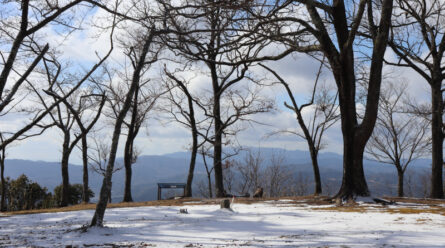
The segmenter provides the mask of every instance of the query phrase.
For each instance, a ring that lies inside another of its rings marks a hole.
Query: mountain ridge
[[[156,200],[157,182],[185,182],[189,165],[190,153],[185,151],[158,155],[144,155],[139,157],[133,168],[132,193],[135,201]],[[56,162],[47,162],[39,160],[5,159],[5,175],[14,179],[24,173],[31,180],[36,182],[52,191],[62,181],[60,164]],[[305,177],[311,185],[307,186],[311,193],[313,181],[312,168],[308,151],[298,150],[288,150],[277,148],[250,148],[254,153],[259,151],[265,163],[273,156],[284,156],[286,165],[290,166],[294,174]],[[365,172],[371,191],[377,195],[394,194],[397,180],[394,166],[379,163],[375,161],[365,160],[364,164]],[[342,155],[330,152],[319,154],[319,161],[322,180],[326,183],[332,183],[331,188],[337,188],[341,182],[342,170]],[[123,195],[124,181],[124,170],[120,169],[113,176],[113,188],[112,195],[113,201],[120,201]],[[409,166],[407,173],[417,173],[429,170],[431,162],[427,159],[420,159]],[[69,164],[70,183],[82,183],[82,166],[74,164]],[[195,172],[194,188],[197,182],[204,180],[206,175],[201,155],[198,157]],[[102,176],[90,170],[90,186],[97,197],[102,181]],[[247,154],[246,150],[231,159],[242,161]],[[122,167],[122,158],[117,158],[116,168]]]

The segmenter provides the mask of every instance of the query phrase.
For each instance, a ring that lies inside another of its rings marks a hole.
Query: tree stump
[[[221,209],[226,208],[226,209],[230,209],[230,201],[229,199],[225,199],[221,201],[220,205]]]

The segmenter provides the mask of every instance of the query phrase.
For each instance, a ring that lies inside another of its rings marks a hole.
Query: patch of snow
[[[105,216],[105,228],[91,228],[86,232],[79,231],[82,226],[88,224],[93,215],[93,210],[87,210],[72,212],[19,215],[0,218],[0,247],[62,247],[69,245],[81,247],[92,246],[131,246],[182,247],[189,246],[216,247],[220,246],[229,247],[245,246],[260,247],[343,247],[444,247],[445,243],[444,229],[445,216],[431,213],[413,214],[400,214],[375,211],[363,213],[359,212],[342,212],[313,210],[317,206],[304,206],[300,205],[286,206],[268,203],[240,204],[233,205],[233,211],[221,209],[219,205],[187,205],[188,214],[180,214],[179,210],[184,206],[166,206],[107,209]]]

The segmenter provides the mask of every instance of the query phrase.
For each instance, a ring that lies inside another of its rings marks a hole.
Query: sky
[[[276,111],[264,114],[259,114],[253,117],[255,121],[265,124],[247,123],[243,124],[243,130],[237,136],[238,142],[243,146],[256,147],[272,147],[293,150],[307,150],[307,146],[304,140],[294,135],[270,135],[271,133],[282,130],[299,128],[293,113],[283,107],[283,101],[289,100],[282,86],[275,86],[262,89],[262,94],[276,100]],[[81,32],[75,32],[66,38],[61,38],[56,27],[49,27],[44,30],[45,38],[51,45],[61,51],[64,58],[75,61],[77,66],[86,68],[97,60],[97,55],[103,55],[108,51],[109,45],[106,34],[97,37],[97,31],[93,28],[87,28]],[[141,151],[143,155],[158,155],[186,150],[191,142],[190,132],[179,124],[168,120],[159,115],[155,115],[146,122],[146,128],[136,140],[136,145]],[[299,103],[307,101],[310,97],[316,74],[320,63],[304,54],[294,54],[279,61],[266,64],[278,72],[286,81],[290,83]],[[50,161],[60,161],[61,157],[62,135],[58,129],[52,128],[42,135],[18,142],[7,148],[7,158]],[[425,99],[430,95],[427,85],[414,71],[405,68],[401,69],[385,68],[386,72],[391,74],[392,78],[406,82],[408,86],[407,91],[412,98]],[[328,130],[324,138],[326,146],[324,151],[342,153],[342,139],[339,121]],[[13,126],[24,121],[21,116],[5,116],[0,119],[0,126]],[[122,63],[124,57],[121,48],[116,47],[109,63]],[[334,82],[331,74],[328,70],[324,70],[320,81],[334,87]],[[81,159],[80,153],[76,148],[70,159],[70,163],[81,164]],[[259,75],[266,75],[273,80],[273,76],[257,66],[253,71]],[[194,87],[199,88],[206,84],[206,80],[197,78]],[[98,20],[103,13],[99,11],[92,13],[91,19]],[[386,58],[394,58],[394,54],[388,48]],[[103,117],[100,121],[105,129],[110,127],[105,125],[106,121]],[[306,117],[310,116],[311,109],[304,113]],[[122,136],[119,154],[122,154]],[[166,61],[161,63],[170,64]],[[280,49],[273,47],[269,49]]]

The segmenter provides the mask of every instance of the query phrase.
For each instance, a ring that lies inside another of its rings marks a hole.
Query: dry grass
[[[141,202],[130,202],[112,203],[107,205],[107,208],[119,208],[132,207],[155,206],[181,206],[188,202],[192,202],[192,204],[205,204],[205,202],[199,203],[197,202],[202,200],[201,199],[187,198],[188,199],[168,200],[153,201]],[[91,210],[96,208],[96,204],[77,204],[79,205],[74,205],[66,207],[60,208],[39,209],[33,210],[29,210],[6,212],[3,214],[7,215],[19,215],[28,214],[45,213],[64,212],[84,210]]]
[[[349,212],[365,213],[372,212],[384,212],[394,214],[416,214],[427,213],[445,215],[445,207],[433,207],[435,206],[422,208],[407,207],[403,207],[391,208],[380,206],[375,206],[371,207],[365,206],[329,206],[331,207],[319,208],[312,208],[312,210],[321,211]]]
[[[411,214],[419,214],[424,213],[439,214],[445,216],[445,207],[431,206],[430,206],[426,208],[416,208],[406,207],[392,208],[388,208],[383,211],[390,213]]]
[[[249,204],[263,202],[267,201],[278,204],[297,205],[327,206],[323,207],[311,208],[312,210],[321,211],[357,212],[363,213],[368,212],[382,212],[406,214],[412,214],[429,213],[445,215],[445,200],[406,198],[386,198],[384,199],[405,203],[412,203],[414,206],[400,206],[395,208],[386,206],[378,205],[368,206],[370,205],[361,206],[357,204],[351,203],[341,206],[332,206],[332,201],[329,197],[323,196],[302,196],[300,197],[258,198],[235,198],[235,203]],[[196,205],[204,205],[219,204],[222,199],[210,199],[188,198],[182,199],[139,202],[125,202],[108,204],[107,208],[145,207],[143,206],[173,206]],[[3,216],[45,213],[66,212],[84,210],[94,210],[97,204],[80,204],[61,208],[29,210],[9,212],[5,212]]]
[[[130,202],[112,203],[107,205],[107,208],[118,208],[133,207],[156,206],[173,206],[196,205],[204,205],[219,204],[222,199],[211,199],[189,198],[183,198],[185,199],[163,200],[156,201],[136,202]],[[285,199],[292,200],[284,203],[292,204],[300,204],[304,202],[305,204],[316,205],[328,204],[327,197],[317,196],[303,196],[301,197],[259,198],[235,198],[235,202],[238,203],[249,204],[267,201],[276,201]],[[25,210],[19,211],[5,212],[3,216],[16,215],[32,214],[41,213],[47,213],[64,212],[84,210],[92,210],[96,208],[96,204],[79,204],[61,208],[38,209],[34,210]]]
[[[349,203],[345,205],[339,206],[331,206],[315,208],[311,210],[324,211],[353,212],[365,213],[368,212],[384,212],[394,214],[416,214],[427,213],[445,215],[445,200],[428,199],[410,198],[397,198],[393,197],[391,198],[384,198],[387,200],[396,202],[396,205],[391,205],[387,206],[381,205],[360,205],[353,203]],[[403,205],[397,205],[397,203],[404,204],[413,204],[409,206]]]

